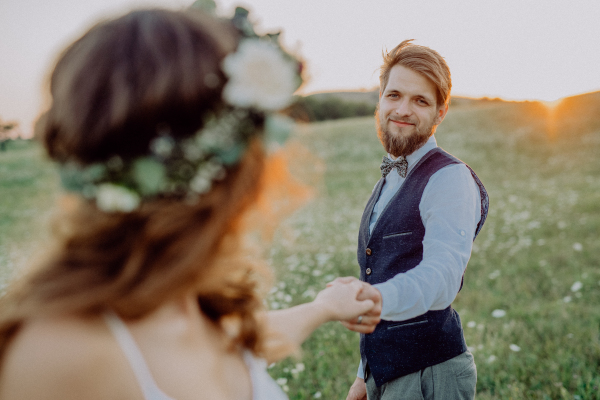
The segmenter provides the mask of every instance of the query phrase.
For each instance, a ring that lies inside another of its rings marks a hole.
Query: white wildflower
[[[198,174],[191,180],[189,185],[191,189],[195,192],[199,194],[203,194],[208,192],[210,189],[212,185],[212,179],[208,178],[205,176]]]
[[[284,57],[283,52],[274,44],[266,41],[247,39],[241,42],[236,52],[228,55],[224,60],[222,66],[229,79],[223,91],[224,100],[229,104],[245,108],[254,107],[267,111],[279,110],[289,105],[297,84],[297,68],[294,62]]]
[[[487,360],[488,363],[492,363],[497,359],[495,355],[490,355],[488,359]]]
[[[470,321],[467,323],[467,327],[472,328],[476,327],[476,325],[477,325],[475,321]]]
[[[219,180],[224,178],[225,174],[225,170],[222,165],[215,161],[207,161],[199,166],[197,170],[196,174],[189,184],[191,189],[195,192],[199,194],[207,193],[210,189],[212,185],[212,180]]]
[[[540,227],[541,225],[542,224],[538,221],[532,221],[527,224],[528,229],[535,229]]]
[[[568,224],[567,223],[563,221],[560,221],[557,223],[557,227],[562,230],[566,228]]]
[[[300,372],[303,372],[305,369],[305,365],[302,363],[297,363],[296,366],[296,370]]]
[[[506,315],[506,311],[501,309],[497,309],[493,311],[491,315],[495,318],[501,318],[505,316]]]
[[[287,385],[283,385],[282,388],[284,392],[288,392],[289,390],[289,386]]]
[[[313,398],[318,399],[322,397],[322,393],[319,391],[317,391],[313,396]]]
[[[151,141],[150,146],[151,151],[155,154],[162,157],[168,157],[170,156],[175,145],[173,139],[167,136],[159,136]]]
[[[134,192],[122,186],[106,183],[98,186],[96,194],[96,203],[99,209],[106,212],[130,212],[138,208],[140,201],[140,197]]]
[[[571,291],[573,292],[576,292],[580,290],[583,286],[583,285],[580,281],[575,281],[571,287]]]
[[[499,277],[501,273],[500,270],[496,270],[489,274],[489,279],[493,280]]]
[[[582,251],[583,249],[583,247],[581,243],[576,242],[576,243],[573,244],[573,249],[576,251]]]
[[[278,378],[275,382],[281,386],[285,385],[286,383],[287,385],[287,378]]]
[[[571,296],[566,296],[563,298],[563,302],[566,303],[568,303],[572,301],[572,300]]]
[[[515,352],[519,352],[521,349],[518,345],[514,344],[510,344],[509,346],[510,350],[514,351]]]

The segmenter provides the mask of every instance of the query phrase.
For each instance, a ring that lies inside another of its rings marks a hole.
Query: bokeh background
[[[453,76],[453,95],[448,116],[436,133],[438,144],[470,165],[478,174],[490,192],[490,215],[475,245],[462,290],[454,304],[462,318],[466,339],[478,366],[478,399],[600,399],[600,166],[600,24],[600,3],[596,1],[442,1],[420,2],[333,0],[255,0],[243,2],[220,0],[218,12],[229,15],[237,4],[247,7],[264,32],[282,30],[284,45],[304,57],[308,80],[298,93],[300,121],[289,144],[302,163],[294,163],[295,172],[314,188],[314,198],[281,224],[266,258],[276,272],[276,283],[267,302],[273,310],[309,301],[330,280],[339,275],[359,275],[355,255],[359,221],[366,201],[379,175],[378,166],[383,151],[376,138],[373,113],[377,100],[378,69],[382,51],[408,38],[439,51],[448,60]],[[191,1],[177,0],[0,0],[0,209],[0,284],[5,285],[13,274],[43,255],[43,245],[51,235],[47,225],[60,190],[56,173],[35,141],[30,140],[33,122],[46,103],[46,76],[60,50],[97,21],[140,6],[187,7]],[[358,366],[358,336],[331,322],[322,327],[306,342],[300,355],[269,367],[269,372],[293,399],[344,399]]]

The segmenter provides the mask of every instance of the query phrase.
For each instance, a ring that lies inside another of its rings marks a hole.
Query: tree
[[[4,121],[0,118],[0,151],[5,151],[6,149],[6,144],[11,138],[11,131],[13,131],[16,127],[17,129],[18,123],[16,122],[12,122]]]

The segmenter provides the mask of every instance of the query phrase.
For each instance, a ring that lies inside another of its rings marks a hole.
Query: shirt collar
[[[409,170],[413,166],[426,154],[431,150],[437,147],[437,143],[434,135],[431,135],[427,142],[421,147],[406,157],[408,164]],[[388,152],[388,157],[390,160],[394,160],[390,154]]]

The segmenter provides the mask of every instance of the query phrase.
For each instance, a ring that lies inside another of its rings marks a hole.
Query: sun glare
[[[561,103],[564,100],[562,99],[563,98],[551,101],[546,101],[542,100],[541,103],[543,104],[551,111],[555,110]]]

